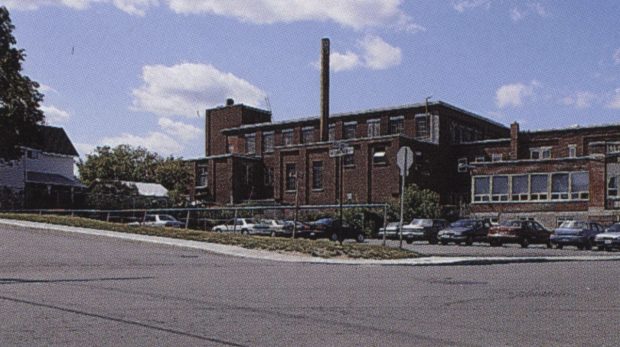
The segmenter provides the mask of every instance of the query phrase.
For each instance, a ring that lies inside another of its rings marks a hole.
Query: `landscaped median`
[[[284,253],[299,254],[316,257],[327,258],[374,259],[380,260],[416,258],[420,255],[408,250],[391,248],[379,246],[350,243],[341,244],[324,240],[294,239],[244,235],[228,233],[217,233],[188,229],[128,226],[123,224],[118,224],[78,217],[47,215],[0,213],[0,218],[45,223],[75,227],[119,232],[173,238],[219,244],[238,246],[249,249],[257,249]]]

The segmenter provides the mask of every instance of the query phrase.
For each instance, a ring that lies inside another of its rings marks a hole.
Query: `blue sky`
[[[541,129],[620,122],[620,1],[453,0],[441,1],[353,0],[0,0],[11,12],[18,47],[27,51],[24,73],[41,84],[45,99],[43,106],[49,124],[64,127],[82,155],[98,145],[137,144],[164,155],[195,157],[204,155],[203,110],[223,104],[227,98],[265,109],[267,97],[276,121],[320,114],[318,63],[321,37],[331,38],[331,112],[336,113],[422,102],[428,95],[506,124],[518,121],[523,129]]]

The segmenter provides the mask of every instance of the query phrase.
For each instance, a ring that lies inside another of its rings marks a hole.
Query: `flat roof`
[[[311,117],[303,117],[289,120],[273,122],[267,122],[242,125],[238,127],[225,128],[220,131],[224,132],[231,132],[250,129],[276,127],[286,125],[293,125],[320,121],[320,116],[313,116]],[[372,113],[396,111],[398,110],[425,107],[427,103],[416,103],[390,107],[369,109],[358,111],[332,114],[328,115],[330,119],[337,118],[342,118],[360,116]],[[429,106],[442,106],[464,114],[468,116],[488,123],[501,128],[508,129],[508,127],[498,122],[463,109],[442,101],[433,101],[428,103]]]

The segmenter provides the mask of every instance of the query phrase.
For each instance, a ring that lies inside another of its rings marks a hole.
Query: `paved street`
[[[210,254],[203,251],[60,232],[28,230],[0,225],[0,345],[203,345],[294,346],[493,345],[619,345],[618,317],[620,313],[620,263],[611,261],[470,266],[431,266],[427,267],[296,264],[237,258]]]

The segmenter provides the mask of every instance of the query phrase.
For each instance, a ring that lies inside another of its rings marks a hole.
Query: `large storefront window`
[[[575,172],[571,174],[571,199],[589,199],[589,172]]]
[[[492,182],[492,201],[508,201],[508,176],[494,176]]]
[[[477,202],[489,201],[490,185],[490,177],[474,177],[474,201]]]
[[[557,174],[552,174],[552,180],[551,189],[552,187],[551,196],[551,200],[565,200],[569,198],[569,173],[559,173]]]
[[[512,176],[512,200],[514,201],[529,200],[529,179],[528,175],[520,175],[516,176]]]
[[[531,189],[530,196],[531,200],[547,200],[548,184],[548,174],[535,174],[531,176]]]
[[[473,176],[473,202],[483,202],[487,201],[500,202],[554,201],[559,200],[569,201],[574,200],[589,200],[589,172],[557,172],[555,173],[544,173],[509,175],[481,176]],[[620,177],[612,177],[608,182],[607,188],[608,196],[620,198],[618,186]]]

